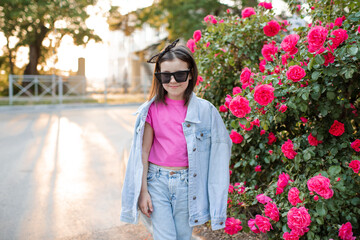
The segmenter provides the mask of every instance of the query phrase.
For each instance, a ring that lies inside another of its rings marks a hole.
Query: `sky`
[[[109,10],[111,5],[120,7],[120,13],[125,14],[138,8],[149,6],[153,3],[153,0],[99,0],[96,6],[90,6],[87,10],[90,15],[86,22],[87,26],[95,31],[95,33],[101,37],[103,41],[101,43],[89,42],[86,47],[75,46],[71,37],[67,36],[63,38],[57,54],[58,60],[55,67],[64,71],[71,71],[76,72],[78,67],[78,58],[82,57],[85,58],[85,71],[87,78],[99,81],[103,80],[108,74],[108,54],[111,49],[109,49],[109,41],[111,41],[111,35],[104,14]],[[20,48],[16,65],[19,67],[24,66],[28,61],[28,48]],[[272,2],[275,11],[278,15],[282,10],[286,10],[284,2],[277,0]],[[0,46],[7,44],[1,32],[0,35]],[[48,65],[50,68],[54,66],[54,60],[49,60]],[[222,3],[230,4],[232,0],[221,0]],[[0,49],[0,55],[2,55],[2,51]]]

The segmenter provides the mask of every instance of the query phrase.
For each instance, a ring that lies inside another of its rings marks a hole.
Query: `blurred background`
[[[179,37],[184,45],[188,39],[192,37],[193,32],[204,27],[203,17],[210,14],[220,16],[226,14],[226,8],[240,15],[243,6],[257,6],[258,0],[139,0],[135,1],[121,0],[56,0],[52,1],[38,0],[2,0],[0,4],[0,105],[27,104],[47,104],[75,102],[85,103],[89,102],[108,103],[141,102],[145,99],[152,80],[153,65],[146,63],[147,58],[159,51],[168,43]],[[276,14],[289,17],[286,4],[282,1],[277,0],[272,3]]]

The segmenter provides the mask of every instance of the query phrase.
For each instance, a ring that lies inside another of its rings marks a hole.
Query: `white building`
[[[142,28],[134,31],[130,36],[126,36],[123,31],[120,30],[112,31],[110,36],[109,65],[108,86],[115,89],[121,88],[130,92],[140,92],[147,91],[151,84],[153,68],[154,68],[154,64],[146,63],[148,56],[144,54],[144,50],[152,46],[152,45],[157,46],[159,42],[168,36],[164,26],[159,30],[150,27],[149,24],[144,24]]]

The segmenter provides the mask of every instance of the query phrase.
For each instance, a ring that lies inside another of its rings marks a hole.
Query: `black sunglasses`
[[[156,78],[161,82],[159,83],[165,84],[169,83],[171,80],[171,76],[174,76],[176,82],[185,82],[187,79],[190,72],[190,69],[186,70],[184,70],[171,73],[169,72],[155,72],[155,74]]]

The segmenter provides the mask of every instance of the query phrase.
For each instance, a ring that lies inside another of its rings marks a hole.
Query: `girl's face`
[[[177,100],[183,100],[184,98],[184,93],[187,88],[189,83],[189,79],[193,78],[192,77],[190,72],[185,82],[176,82],[173,75],[172,74],[170,82],[166,84],[161,84],[168,93],[168,95],[167,95],[170,99]],[[176,58],[170,61],[165,61],[160,64],[161,73],[162,72],[169,72],[171,73],[179,71],[188,70],[189,68],[187,63],[179,59]]]

